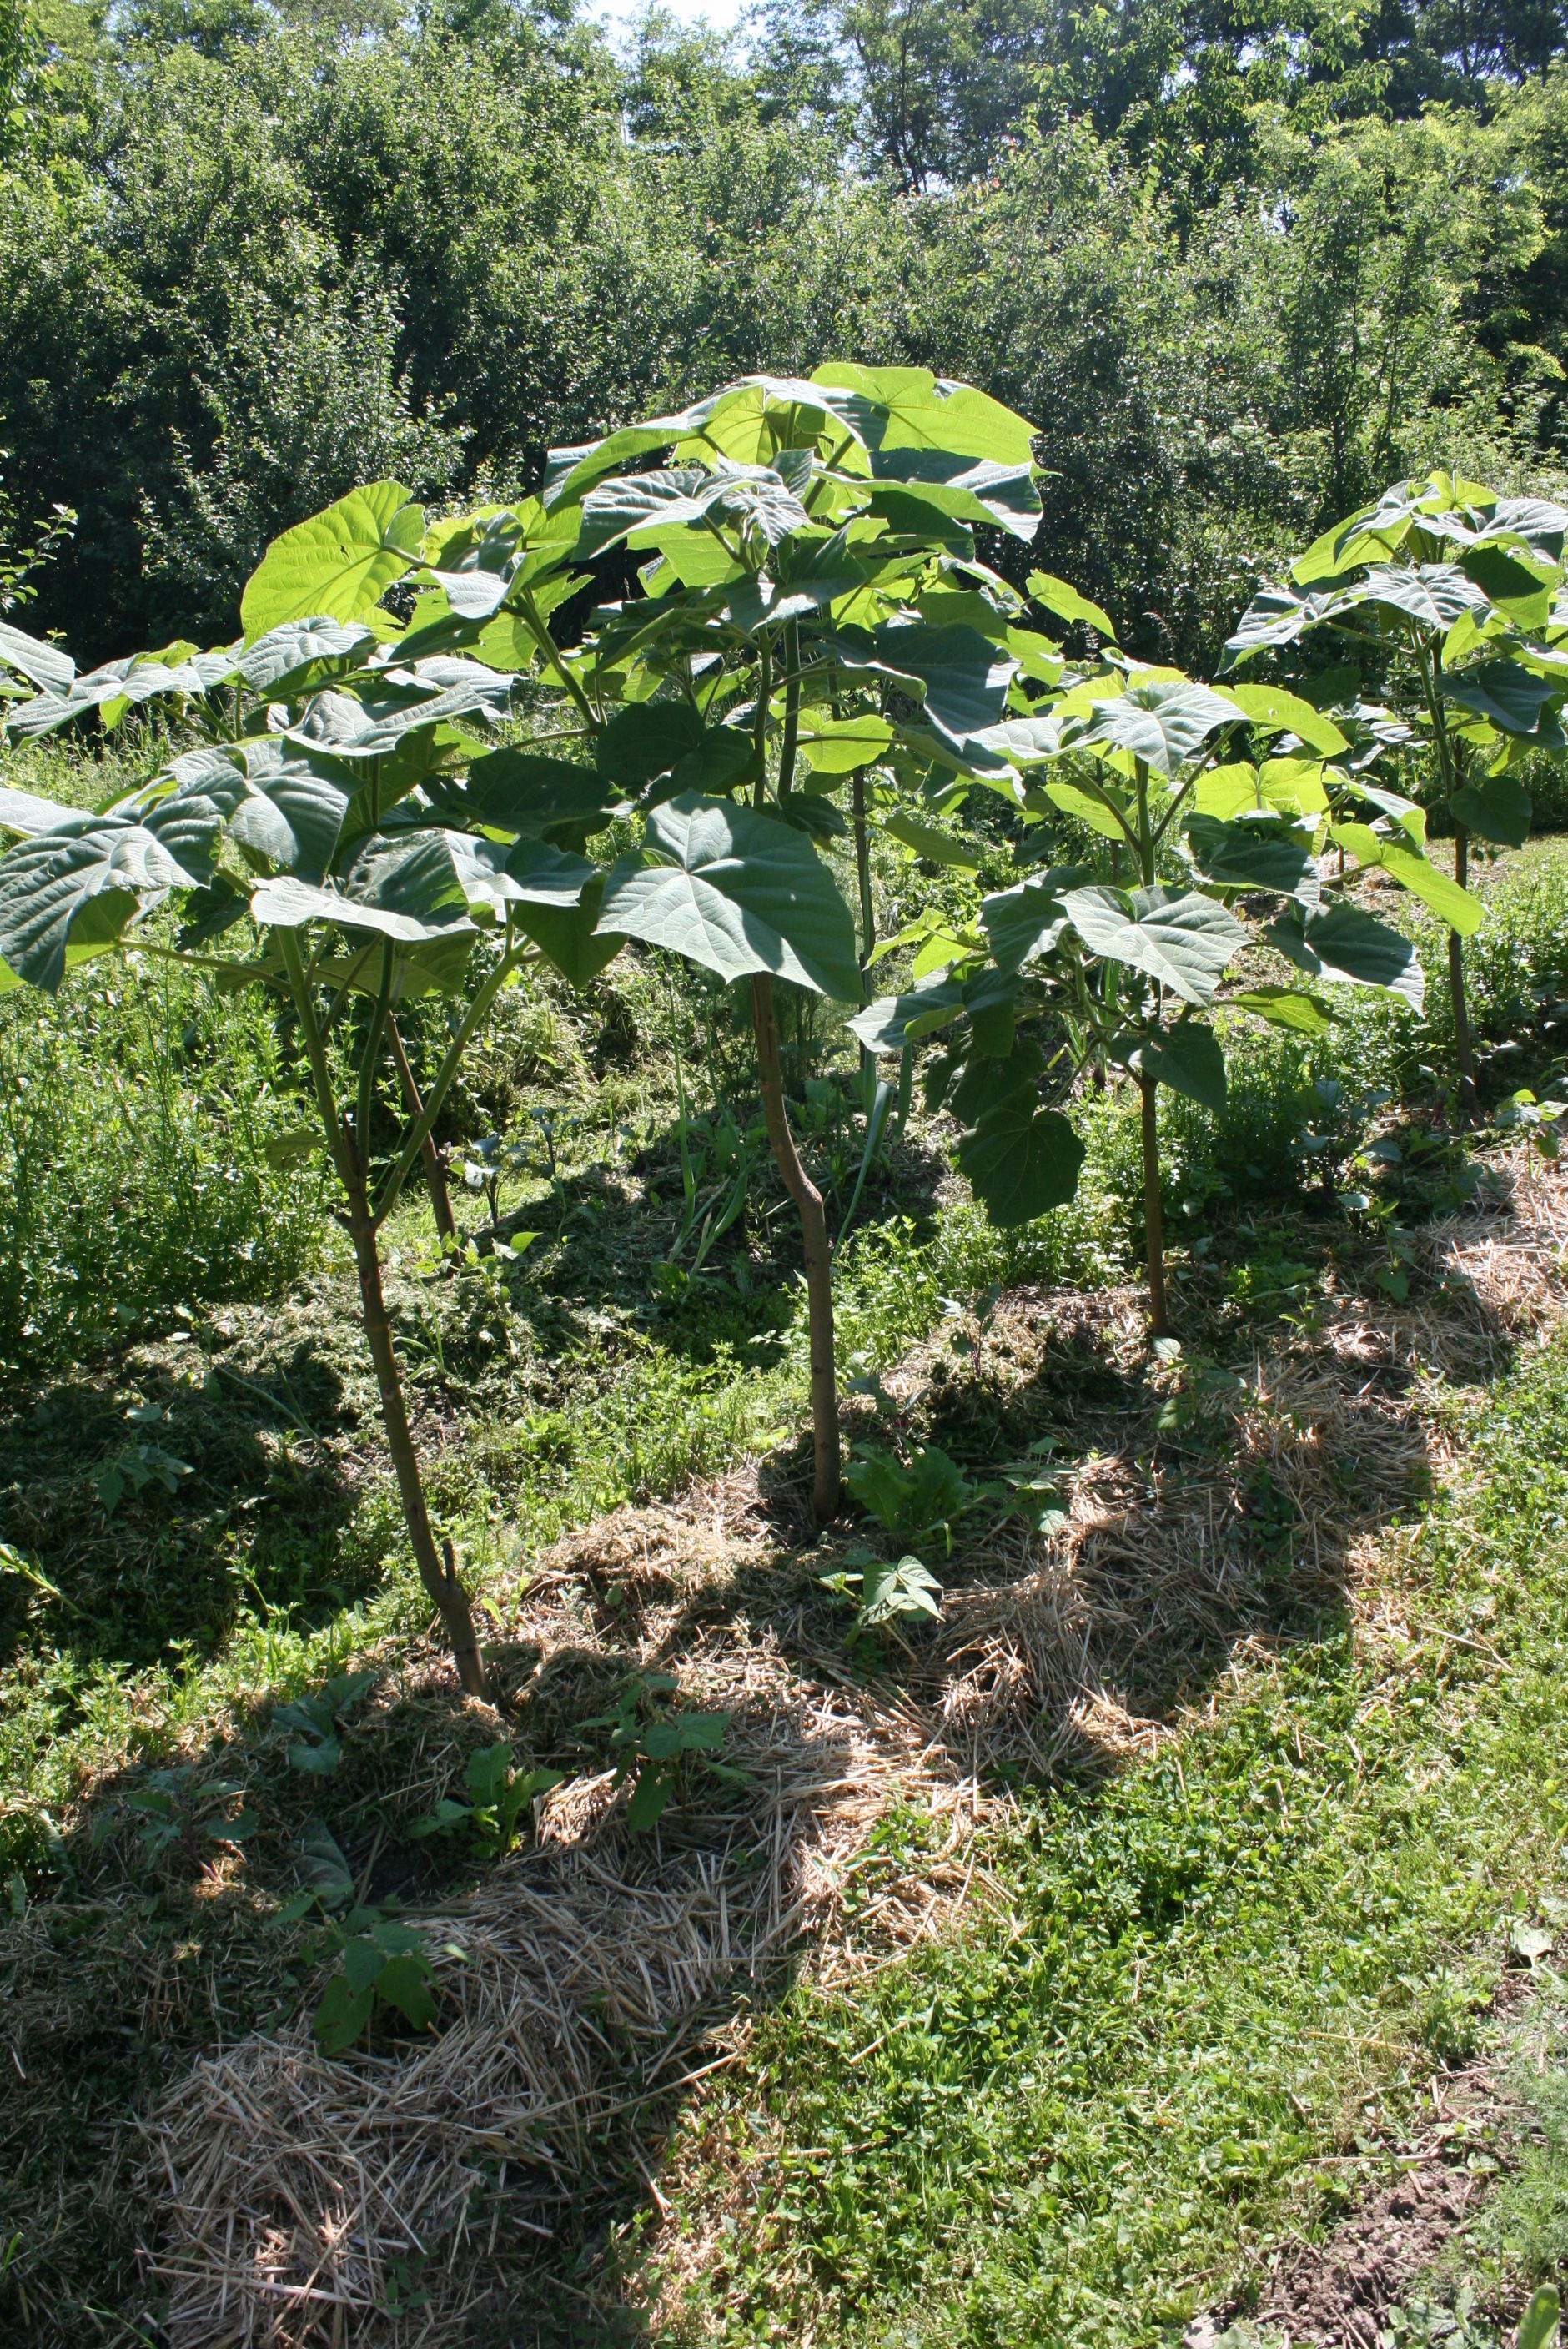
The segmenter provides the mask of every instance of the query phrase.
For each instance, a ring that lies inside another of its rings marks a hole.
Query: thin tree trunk
[[[438,1230],[443,1240],[456,1238],[456,1225],[443,1161],[432,1132],[425,1135],[420,1150],[428,1193]],[[388,1016],[387,1033],[392,1054],[411,1121],[418,1123],[423,1112],[423,1102],[394,1016]]]
[[[862,1004],[870,1000],[869,979],[870,957],[875,943],[874,915],[866,806],[866,771],[858,768],[852,777],[852,820],[860,909],[860,945],[859,958]],[[860,1053],[862,1095],[868,1117],[871,1112],[876,1055],[862,1043]]]
[[[1163,1222],[1158,1140],[1156,1082],[1152,1078],[1140,1075],[1142,1151],[1150,1335],[1159,1339],[1170,1333],[1163,1242]]]
[[[468,1598],[459,1576],[450,1543],[438,1549],[429,1518],[418,1457],[411,1435],[398,1366],[384,1295],[377,1237],[361,1168],[356,1161],[343,1169],[349,1197],[349,1226],[358,1275],[364,1325],[377,1376],[385,1431],[397,1477],[405,1518],[421,1581],[445,1628],[461,1686],[470,1695],[488,1697],[487,1679]]]
[[[1458,932],[1450,928],[1448,942],[1449,988],[1455,1034],[1455,1055],[1460,1081],[1459,1090],[1460,1121],[1465,1126],[1473,1123],[1479,1108],[1463,957],[1463,942]],[[1461,889],[1468,888],[1469,831],[1463,823],[1455,823],[1455,880]]]
[[[771,978],[755,973],[751,979],[753,1013],[764,1117],[777,1165],[798,1210],[802,1232],[809,1314],[810,1396],[814,1439],[813,1515],[820,1525],[837,1514],[841,1496],[841,1462],[836,1379],[830,1248],[822,1198],[803,1167],[790,1130],[784,1098]]]

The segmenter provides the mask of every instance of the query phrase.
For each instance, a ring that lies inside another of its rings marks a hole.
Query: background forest
[[[77,541],[48,568],[30,622],[90,657],[232,627],[240,585],[277,528],[377,472],[437,500],[534,484],[545,451],[749,369],[808,367],[822,351],[868,352],[974,380],[1039,423],[1050,478],[1036,557],[1107,605],[1143,657],[1206,665],[1263,571],[1391,479],[1455,456],[1501,488],[1550,485],[1568,444],[1568,8],[1526,0],[778,0],[727,37],[651,11],[617,45],[578,7],[466,0],[400,9],[390,0],[0,1],[0,439],[14,538],[60,502],[80,514]]]

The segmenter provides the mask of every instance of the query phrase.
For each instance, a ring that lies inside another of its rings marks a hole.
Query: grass
[[[688,2292],[672,2285],[676,2338],[967,2344],[1068,2339],[1114,2349],[1153,2342],[1256,2271],[1248,2251],[1292,2221],[1321,2220],[1397,2149],[1432,2067],[1467,2052],[1504,1959],[1503,1921],[1563,1889],[1568,1783],[1560,1764],[1568,1704],[1568,1345],[1560,1340],[1491,1394],[1448,1399],[1469,1482],[1387,1547],[1383,1593],[1404,1620],[1384,1639],[1360,1636],[1338,1619],[1278,1659],[1237,1667],[1221,1704],[1152,1763],[1107,1785],[1066,1788],[1027,1803],[1017,1833],[986,1855],[992,1889],[965,1929],[873,1979],[851,2001],[798,1993],[758,2023],[743,2075],[704,2107],[673,2223],[710,2243],[713,2261]],[[731,2198],[744,2162],[744,2218]]]
[[[1559,1347],[1488,1392],[1445,1397],[1444,1425],[1486,1475],[1390,1541],[1383,1571],[1404,1632],[1373,1642],[1326,1619],[1273,1660],[1240,1660],[1212,1718],[1121,1778],[1036,1792],[985,1858],[995,1889],[954,1936],[872,1979],[849,2004],[798,1992],[758,2019],[742,2067],[693,2113],[663,2186],[689,2240],[713,2248],[698,2279],[632,2229],[617,2252],[630,2300],[661,2292],[670,2338],[865,2342],[1151,2341],[1241,2277],[1269,2230],[1323,2215],[1397,2145],[1426,2065],[1467,2045],[1501,1960],[1499,1920],[1559,1877],[1564,1797],[1542,1757],[1560,1737],[1568,1568],[1568,1358]],[[131,2244],[89,2209],[102,2150],[194,2048],[292,2011],[311,1970],[268,1915],[293,1887],[288,1846],[255,1850],[245,1902],[227,1909],[150,1871],[140,1907],[104,1920],[82,1822],[120,1834],[123,1794],[152,1764],[217,1751],[281,1816],[402,1801],[411,1764],[401,1746],[337,1784],[294,1785],[267,1731],[270,1705],[425,1625],[381,1462],[349,1278],[314,1174],[273,1169],[265,1146],[295,1123],[286,1046],[253,1002],[198,999],[182,978],[84,972],[53,1009],[15,995],[0,1005],[0,1347],[8,1410],[0,1430],[0,1871],[25,1929],[93,1939],[90,2013],[61,2020],[65,2094],[56,2134],[21,2148],[0,2310],[49,2307],[67,2336],[119,2338],[88,2307],[131,2305]],[[785,1476],[799,1466],[806,1341],[788,1208],[768,1187],[695,1283],[652,1279],[681,1206],[671,1103],[641,1071],[639,1037],[671,1013],[662,981],[632,962],[614,968],[593,1030],[549,994],[511,998],[457,1107],[452,1140],[552,1123],[503,1204],[518,1261],[479,1256],[457,1279],[432,1279],[425,1210],[412,1204],[392,1231],[390,1290],[438,1516],[481,1593],[512,1588],[561,1532],[759,1452]],[[1457,1169],[1357,1165],[1374,1127],[1367,1091],[1418,1080],[1431,1031],[1356,997],[1334,1053],[1267,1036],[1243,1046],[1224,1113],[1166,1103],[1179,1278],[1202,1284],[1206,1229],[1255,1215],[1231,1290],[1241,1322],[1298,1308],[1344,1231],[1330,1189],[1367,1179],[1405,1219],[1425,1214]],[[883,1371],[962,1307],[1020,1282],[1097,1288],[1123,1277],[1138,1248],[1135,1122],[1116,1100],[1088,1112],[1088,1168],[1074,1209],[1004,1235],[947,1193],[938,1139],[916,1126],[894,1177],[873,1185],[838,1268],[841,1348],[851,1373]],[[1568,868],[1550,856],[1504,867],[1472,957],[1480,1030],[1539,1082],[1555,1056],[1553,1006],[1568,991]],[[710,1096],[745,1087],[726,1003],[699,985],[679,996],[691,1082]],[[190,1949],[188,1985],[150,2033],[136,1951]],[[151,1451],[175,1464],[108,1505],[105,1477]],[[36,2220],[63,2176],[77,2179],[57,2241]],[[882,1845],[919,1850],[926,1822],[892,1817]],[[89,798],[112,776],[20,777]],[[956,1422],[982,1449],[988,1397],[975,1394]],[[1332,1110],[1318,1088],[1338,1068],[1355,1075]],[[1421,933],[1440,1025],[1437,934]]]

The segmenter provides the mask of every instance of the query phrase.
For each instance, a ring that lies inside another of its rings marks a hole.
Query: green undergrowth
[[[1290,2222],[1324,2225],[1418,2133],[1430,2071],[1468,2053],[1509,1953],[1511,1921],[1560,1916],[1567,1883],[1568,1340],[1558,1339],[1489,1392],[1439,1394],[1439,1410],[1462,1450],[1462,1473],[1429,1514],[1387,1543],[1377,1635],[1336,1619],[1273,1660],[1237,1665],[1217,1708],[1143,1767],[1025,1801],[1017,1829],[986,1852],[991,1888],[954,1932],[838,1999],[799,1992],[758,2023],[744,2070],[727,2075],[703,2113],[673,2227],[697,2227],[744,2163],[744,2217],[719,2221],[718,2250],[674,2336],[751,2343],[811,2335],[848,2344],[1153,2344],[1262,2272],[1257,2248]],[[1542,2256],[1516,2227],[1527,2268]]]
[[[1407,1651],[1361,1653],[1336,1623],[1240,1682],[1215,1725],[1113,1785],[1038,1796],[988,1863],[1003,1892],[955,1940],[877,1979],[850,2009],[787,2001],[707,2120],[757,2191],[690,2319],[741,2340],[804,2333],[857,2341],[1144,2340],[1219,2291],[1247,2230],[1314,2208],[1383,2158],[1429,2053],[1464,2044],[1494,1967],[1485,1940],[1503,1906],[1554,1867],[1557,1789],[1525,1803],[1532,1739],[1555,1733],[1562,1485],[1523,1464],[1563,1454],[1563,1361],[1553,1355],[1497,1392],[1449,1405],[1491,1481],[1400,1548],[1419,1599]],[[359,1857],[365,1806],[418,1802],[419,1708],[339,1785],[290,1775],[270,1708],[369,1658],[387,1665],[428,1626],[391,1494],[342,1239],[327,1216],[319,1163],[267,1150],[297,1123],[288,1043],[255,1000],[210,999],[159,971],[84,971],[52,1007],[16,993],[0,1003],[0,1878],[20,1934],[87,1931],[95,1947],[93,2013],[60,2023],[65,2101],[46,2131],[27,2106],[15,2287],[50,2292],[67,2327],[132,2259],[137,2216],[94,2217],[96,2147],[194,2047],[295,2010],[309,1970],[265,1917],[295,1863],[282,1825],[263,1826],[239,1905],[195,1901],[185,1878],[111,1920],[93,1888],[150,1769],[234,1774],[268,1822],[318,1804]],[[520,989],[505,999],[448,1133],[469,1250],[443,1268],[421,1199],[388,1232],[388,1292],[437,1516],[492,1621],[563,1531],[755,1458],[764,1489],[803,1482],[807,1341],[792,1211],[762,1163],[742,1214],[699,1267],[679,1243],[684,1188],[676,1102],[648,1077],[647,1035],[680,1036],[693,1149],[752,1117],[752,1073],[724,995],[627,957],[589,1023],[562,993]],[[1251,1316],[1310,1315],[1325,1265],[1397,1245],[1399,1229],[1465,1195],[1465,1154],[1412,1146],[1429,1113],[1376,1098],[1420,1061],[1408,1025],[1353,996],[1326,1044],[1258,1035],[1239,1047],[1222,1113],[1162,1100],[1176,1309],[1230,1339]],[[952,1178],[947,1134],[914,1112],[895,1158],[869,1179],[835,1273],[843,1373],[869,1380],[1004,1289],[1098,1289],[1134,1278],[1140,1247],[1136,1116],[1116,1092],[1078,1109],[1089,1156],[1075,1206],[1011,1234],[993,1231]],[[1478,1024],[1549,1078],[1564,909],[1563,874],[1545,857],[1503,867],[1476,954]],[[810,1005],[787,1007],[791,1086],[839,1220],[857,1174],[849,1057]],[[139,1966],[172,1936],[193,1951],[189,2010],[144,2044]],[[996,1397],[975,1387],[938,1433],[966,1464],[995,1464]],[[494,1204],[461,1186],[464,1153],[488,1133],[517,1145]],[[57,2173],[71,2218],[36,2228],[22,2211]],[[440,1049],[438,1008],[408,1021],[414,1056]],[[1521,1661],[1494,1687],[1492,1645]],[[1075,1386],[1120,1375],[1087,1362]]]
[[[349,1278],[340,1270],[273,1312],[180,1311],[164,1335],[127,1350],[96,1380],[44,1381],[0,1434],[0,1622],[9,1648],[0,1712],[0,1870],[43,1864],[63,1805],[126,1752],[151,1761],[202,1722],[302,1686],[365,1648],[422,1630],[427,1618],[376,1444],[375,1405],[354,1322]],[[729,1278],[701,1286],[676,1313],[651,1312],[634,1194],[501,1277],[480,1264],[453,1281],[429,1276],[425,1233],[408,1217],[393,1245],[390,1294],[429,1451],[431,1501],[480,1595],[507,1589],[561,1533],[624,1502],[645,1502],[754,1454],[797,1475],[806,1373],[803,1297],[789,1268],[762,1266],[743,1296]],[[1071,1216],[1000,1235],[965,1203],[933,1219],[894,1215],[851,1239],[841,1268],[841,1332],[847,1362],[885,1370],[948,1311],[1017,1280],[1097,1282],[1117,1272],[1106,1195],[1090,1184]],[[104,1477],[150,1454],[172,1464],[106,1509]],[[603,1279],[587,1279],[583,1253],[603,1263]]]

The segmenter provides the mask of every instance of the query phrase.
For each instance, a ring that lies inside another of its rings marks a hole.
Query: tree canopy
[[[536,488],[546,450],[687,400],[704,385],[758,367],[787,372],[828,347],[975,380],[1039,423],[1048,489],[1034,556],[1110,607],[1130,647],[1188,665],[1212,662],[1256,574],[1391,479],[1450,460],[1460,443],[1500,482],[1560,466],[1568,320],[1568,8],[1532,0],[776,0],[734,37],[649,14],[619,47],[573,5],[318,0],[12,0],[0,24],[0,429],[8,495],[22,518],[68,505],[82,527],[41,581],[36,619],[97,656],[232,627],[241,585],[272,534],[366,477],[395,475],[434,502]]]

